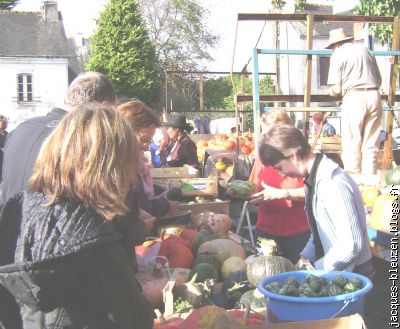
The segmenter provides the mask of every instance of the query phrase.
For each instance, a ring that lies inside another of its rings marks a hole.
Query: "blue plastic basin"
[[[327,319],[346,316],[357,313],[362,315],[364,311],[365,296],[372,288],[373,284],[368,278],[362,275],[354,273],[341,271],[324,271],[316,270],[314,271],[303,270],[299,271],[292,271],[270,276],[263,279],[259,282],[258,287],[259,291],[265,296],[267,311],[266,322],[271,323],[293,321],[301,321]],[[355,292],[335,296],[323,297],[302,297],[284,296],[267,291],[264,287],[268,284],[276,281],[283,284],[289,276],[295,276],[300,282],[304,282],[305,277],[310,274],[326,278],[330,281],[335,275],[342,275],[351,280],[358,277],[363,283],[363,287],[359,290]]]

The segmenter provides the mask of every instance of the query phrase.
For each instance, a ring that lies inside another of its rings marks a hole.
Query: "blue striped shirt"
[[[306,199],[306,209],[311,206],[315,217],[317,226],[318,233],[320,237],[325,255],[321,259],[316,259],[316,254],[312,234],[306,246],[300,254],[313,262],[316,269],[352,271],[356,265],[362,264],[371,259],[371,253],[367,229],[365,212],[361,194],[354,180],[341,168],[336,163],[325,156],[323,157],[317,171],[315,183],[315,191],[312,202]]]

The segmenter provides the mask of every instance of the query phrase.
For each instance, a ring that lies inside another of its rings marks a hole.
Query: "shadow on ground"
[[[373,261],[377,272],[373,282],[374,286],[370,293],[366,296],[366,301],[364,319],[368,329],[376,329],[395,328],[389,325],[390,319],[390,290],[389,271],[390,265],[387,261],[374,257]]]

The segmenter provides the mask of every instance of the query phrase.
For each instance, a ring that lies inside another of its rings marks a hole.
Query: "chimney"
[[[44,1],[42,2],[43,20],[46,22],[58,22],[60,21],[59,16],[57,5],[57,2],[55,1]]]

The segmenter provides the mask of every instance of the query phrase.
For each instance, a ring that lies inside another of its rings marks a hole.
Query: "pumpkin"
[[[365,205],[369,206],[373,206],[373,205],[378,197],[379,195],[379,191],[377,187],[370,187],[362,190],[362,198]]]
[[[221,262],[224,262],[228,258],[234,256],[240,257],[244,260],[246,258],[246,254],[244,248],[240,245],[233,241],[228,239],[218,239],[210,241],[205,242],[198,248],[198,253],[213,253],[218,257]]]
[[[214,286],[214,287],[209,298],[211,303],[214,305],[222,307],[225,309],[229,309],[233,307],[235,303],[232,299],[227,297],[225,293],[222,292],[222,287],[224,283],[222,282],[217,282]]]
[[[221,292],[225,295],[227,299],[231,302],[232,306],[239,301],[242,294],[252,288],[248,280],[247,276],[246,271],[237,271],[230,274],[224,281],[221,288]]]
[[[178,243],[174,243],[164,244],[165,240],[161,245],[161,247],[159,252],[159,256],[167,257],[170,267],[175,267],[191,269],[193,265],[194,259],[193,255],[189,248],[185,246]]]
[[[224,309],[217,306],[211,305],[209,306],[205,306],[195,310],[186,318],[178,328],[181,329],[200,329],[198,328],[207,329],[231,329],[235,327],[245,327],[245,320],[237,318],[231,315]]]
[[[193,254],[196,254],[198,252],[198,248],[204,243],[208,241],[209,241],[220,238],[219,237],[216,233],[215,233],[208,231],[204,230],[206,231],[202,231],[198,232],[196,236],[193,240],[192,244],[192,248]]]
[[[222,265],[221,272],[223,278],[226,279],[231,273],[239,271],[246,270],[246,265],[245,261],[241,258],[236,256],[233,256],[228,258],[224,261]]]
[[[247,302],[250,306],[251,309],[258,311],[265,310],[266,306],[265,299],[264,295],[260,293],[258,289],[252,289],[254,290],[245,291],[247,292],[243,293],[240,299],[240,302]]]
[[[192,247],[193,241],[197,234],[197,231],[190,229],[184,229],[180,234],[179,236],[184,240],[186,241],[187,245],[190,245],[190,248],[192,251]]]
[[[234,166],[230,165],[232,166],[228,166],[225,171],[225,173],[229,175],[229,176],[233,176],[234,172]]]
[[[208,146],[208,142],[204,140],[199,140],[196,145],[198,145],[196,146],[200,148],[202,147],[206,147]]]
[[[215,267],[216,268],[219,274],[221,272],[222,262],[217,258],[215,254],[205,253],[198,254],[200,253],[198,253],[196,258],[194,264],[207,263]]]
[[[227,140],[223,145],[224,148],[227,149],[232,150],[236,148],[236,143],[232,140]]]
[[[198,282],[203,282],[208,279],[213,279],[218,281],[219,279],[219,274],[217,270],[211,265],[207,263],[200,263],[195,265],[192,269],[189,274],[189,280],[190,280],[197,283]]]
[[[372,209],[369,225],[376,229],[391,232],[391,226],[390,224],[392,219],[394,206],[393,205],[394,203],[398,203],[397,197],[390,194],[386,193],[379,195],[375,202]]]
[[[400,166],[396,166],[396,167],[387,171],[385,175],[385,180],[387,185],[400,185]]]
[[[171,317],[165,318],[163,314],[157,309],[155,309],[155,312],[157,316],[157,318],[154,322],[153,329],[176,329],[181,325],[184,320],[183,318],[172,316],[174,317]]]
[[[220,171],[225,171],[226,167],[227,167],[225,163],[221,161],[217,161],[215,164],[215,168]]]
[[[231,219],[228,215],[224,214],[218,214],[210,213],[206,223],[206,229],[210,230],[210,231],[215,233],[219,235],[218,236],[223,238],[226,237],[230,229],[232,224],[232,220]]]
[[[135,275],[137,279],[142,286],[143,294],[152,305],[157,307],[163,305],[163,295],[162,291],[167,283],[170,279],[170,272],[172,278],[173,276],[176,282],[175,285],[178,286],[182,285],[189,280],[189,276],[190,270],[186,269],[178,268],[171,268],[168,270],[165,268],[159,271],[155,272],[151,271],[145,272],[139,272]]]
[[[246,270],[247,276],[251,284],[256,287],[260,280],[265,277],[272,275],[295,270],[294,265],[287,259],[283,257],[279,256],[262,256],[257,256],[257,259],[248,265]]]

